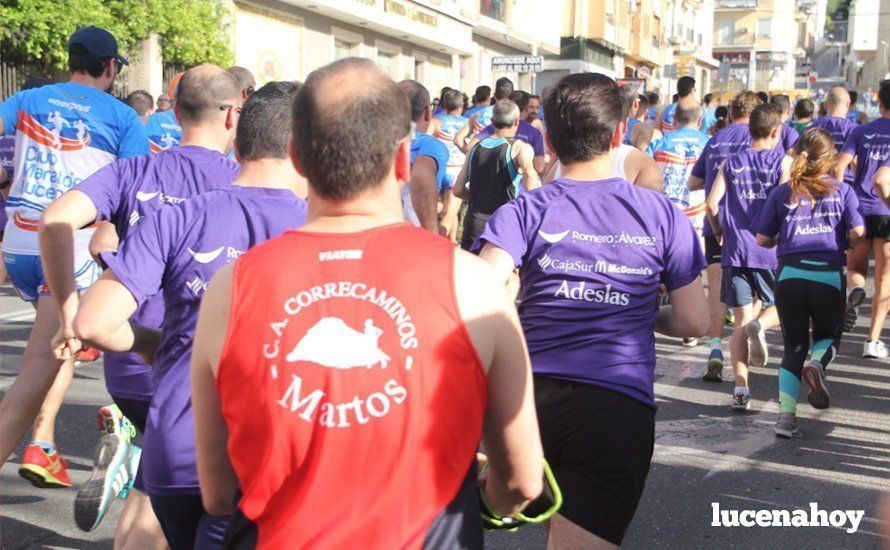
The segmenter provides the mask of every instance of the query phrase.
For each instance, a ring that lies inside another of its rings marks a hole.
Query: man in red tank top
[[[410,178],[410,117],[407,96],[370,61],[348,58],[313,72],[297,96],[291,158],[310,183],[307,225],[260,245],[217,273],[202,301],[192,358],[192,387],[199,475],[204,506],[212,514],[230,513],[240,493],[229,531],[230,547],[297,548],[482,548],[482,532],[476,486],[476,450],[481,440],[490,464],[482,491],[495,512],[512,517],[542,491],[542,451],[535,418],[529,360],[514,307],[489,267],[443,238],[403,222],[399,189]],[[357,97],[349,92],[360,84],[366,92]]]

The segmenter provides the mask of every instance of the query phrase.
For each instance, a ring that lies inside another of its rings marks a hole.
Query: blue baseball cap
[[[128,65],[128,61],[119,54],[117,41],[109,31],[95,26],[89,26],[76,30],[69,39],[68,49],[70,57],[91,61],[98,61],[102,59],[114,58],[124,65]]]

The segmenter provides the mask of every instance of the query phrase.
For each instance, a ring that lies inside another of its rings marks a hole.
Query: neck
[[[501,137],[508,138],[515,137],[518,127],[519,126],[512,126],[512,127],[500,129],[496,128],[495,130],[494,137]]]
[[[182,124],[182,136],[180,142],[180,146],[198,146],[218,152],[222,154],[228,154],[231,147],[228,137],[228,133],[219,132],[216,128],[212,129],[201,126],[195,126],[188,124]]]
[[[749,118],[747,117],[743,117],[745,118],[733,119],[732,118],[731,123],[735,124],[736,123],[748,124],[749,122]]]
[[[462,115],[460,114],[464,111],[463,110],[462,108],[457,108],[457,109],[450,111],[447,112],[448,115]]]
[[[832,117],[841,118],[845,118],[847,110],[842,107],[838,107],[840,108],[835,108],[827,111],[827,115]]]
[[[99,80],[90,76],[89,74],[85,73],[76,72],[71,74],[70,82],[79,84],[91,87],[97,89],[101,91],[105,91],[105,87],[101,84]]]
[[[415,121],[415,133],[426,133],[429,126],[430,122],[429,120],[425,120],[422,116],[418,121]]]
[[[881,117],[884,118],[890,118],[890,109],[886,110],[881,111]]]
[[[769,139],[759,139],[757,140],[753,140],[751,146],[751,150],[762,150],[773,149]]]
[[[289,190],[299,197],[305,199],[307,195],[307,188],[306,181],[295,170],[289,158],[285,157],[281,159],[275,158],[267,158],[242,162],[239,173],[232,185],[251,187]]]
[[[571,163],[563,166],[562,171],[562,177],[578,181],[597,181],[611,178],[612,170],[615,159],[614,148],[607,153],[602,154],[592,160]]]
[[[401,201],[400,185],[392,172],[380,185],[354,198],[343,201],[332,200],[316,193],[310,184],[308,191],[307,223],[302,227],[307,231],[326,233],[351,233],[403,222],[404,218]]]

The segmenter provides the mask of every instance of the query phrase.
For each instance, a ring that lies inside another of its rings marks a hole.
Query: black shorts
[[[485,230],[487,223],[491,216],[490,214],[475,213],[472,209],[468,209],[467,213],[464,219],[463,231],[461,239],[461,249],[469,251],[477,239]]]
[[[654,446],[655,409],[622,393],[592,385],[566,381],[535,375],[534,384],[537,413],[545,456],[551,466],[564,498],[560,514],[589,532],[619,546],[639,504],[648,473]]]
[[[720,264],[722,259],[722,247],[717,238],[713,236],[704,236],[705,248],[705,254],[707,265]]]
[[[881,239],[890,240],[890,216],[884,215],[865,215],[866,239]]]

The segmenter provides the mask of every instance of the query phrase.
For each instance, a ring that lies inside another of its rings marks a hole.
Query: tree
[[[67,40],[77,28],[93,25],[105,28],[114,34],[123,52],[153,32],[160,35],[165,61],[185,65],[207,62],[228,66],[232,57],[228,34],[229,12],[220,0],[0,0],[0,50],[5,60],[35,65],[46,73],[56,69],[65,70],[67,63]]]

